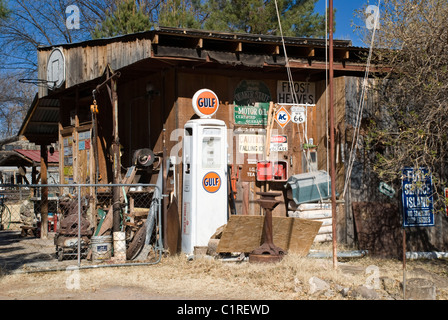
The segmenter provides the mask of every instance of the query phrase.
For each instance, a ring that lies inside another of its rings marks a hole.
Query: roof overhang
[[[58,141],[59,104],[59,100],[57,99],[47,97],[39,98],[37,93],[29,109],[20,129],[19,128],[18,136],[22,135],[26,137],[29,141],[39,145],[49,145],[54,142]]]
[[[8,151],[0,151],[0,167],[21,167],[40,166],[40,150],[12,150]],[[52,155],[49,151],[48,156],[48,166],[58,166],[59,160],[58,161],[59,155],[57,151]]]
[[[289,37],[282,38],[277,36],[219,32],[199,30],[161,27],[154,30],[116,37],[38,48],[39,53],[43,57],[57,47],[62,48],[67,53],[73,52],[73,55],[66,54],[66,63],[73,63],[76,69],[71,70],[78,75],[72,78],[60,89],[53,91],[39,89],[39,93],[35,98],[19,131],[19,135],[24,135],[28,140],[37,144],[48,144],[58,141],[59,98],[78,95],[81,90],[91,95],[92,90],[104,80],[104,68],[110,64],[111,69],[121,73],[120,83],[173,67],[188,71],[216,72],[219,68],[222,72],[230,71],[249,72],[257,71],[284,74],[288,66],[292,73],[299,72],[303,75],[321,77],[329,68],[326,60],[328,47],[326,39],[320,39]],[[351,41],[343,40],[334,40],[334,64],[335,76],[340,75],[364,74],[365,68],[364,58],[369,50],[365,48],[351,46]],[[98,61],[87,61],[95,58],[88,53],[95,47],[103,47],[104,56]],[[78,76],[82,73],[80,63],[86,63],[90,68],[87,76]],[[133,55],[128,59],[123,57],[120,47]],[[40,59],[41,63],[45,63],[45,59]]]

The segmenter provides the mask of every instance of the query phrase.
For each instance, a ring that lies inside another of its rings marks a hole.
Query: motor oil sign
[[[426,226],[434,226],[432,179],[430,172],[427,168],[420,168],[416,170],[412,168],[406,168],[402,170],[402,195],[403,217],[403,227]]]
[[[204,175],[202,182],[203,187],[206,191],[210,193],[214,193],[218,191],[221,185],[221,179],[219,175],[215,172],[208,172],[208,173]]]

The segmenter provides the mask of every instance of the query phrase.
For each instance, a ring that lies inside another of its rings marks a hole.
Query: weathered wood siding
[[[64,88],[69,88],[73,86],[102,76],[108,63],[113,70],[117,70],[147,58],[151,57],[151,39],[142,38],[131,41],[120,41],[91,46],[87,45],[82,45],[70,47],[60,47],[65,57],[66,73],[66,79]],[[47,63],[52,50],[51,48],[43,48],[38,51],[38,79],[47,79]],[[39,89],[39,98],[47,95],[48,91],[46,87],[42,86]]]

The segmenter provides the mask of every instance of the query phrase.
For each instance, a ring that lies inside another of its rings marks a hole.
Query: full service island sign
[[[432,189],[432,178],[427,168],[422,168],[415,170],[412,168],[406,168],[402,170],[402,194],[403,216],[403,227],[430,226],[434,226],[433,202]]]

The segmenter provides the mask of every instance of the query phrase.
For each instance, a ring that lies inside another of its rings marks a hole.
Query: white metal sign
[[[270,151],[273,152],[281,152],[288,151],[288,146],[287,135],[274,135],[276,136],[271,136],[270,145]]]
[[[292,106],[291,109],[291,121],[294,123],[304,123],[306,120],[306,112],[305,107],[297,106]]]
[[[257,154],[263,154],[264,150],[265,142],[265,135],[251,134],[242,134],[238,135],[239,144],[238,145],[238,149],[240,153]]]

